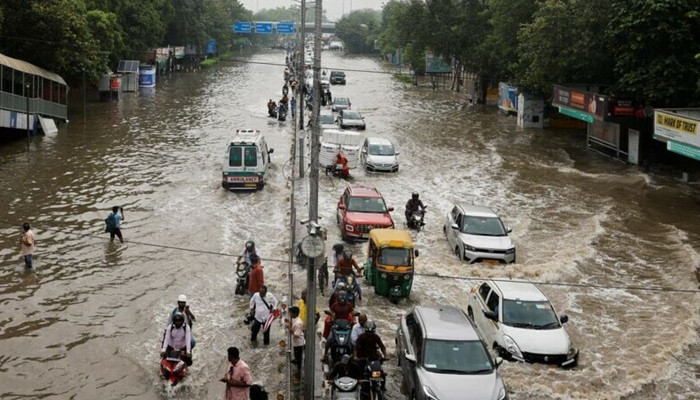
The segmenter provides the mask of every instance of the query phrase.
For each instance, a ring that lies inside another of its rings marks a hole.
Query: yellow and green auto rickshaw
[[[411,290],[414,272],[414,257],[418,257],[418,250],[414,250],[414,245],[408,231],[395,229],[374,229],[369,232],[368,251],[368,257],[364,267],[364,275],[369,285],[373,286],[376,294],[389,297],[393,303],[397,303],[400,298],[408,297]]]

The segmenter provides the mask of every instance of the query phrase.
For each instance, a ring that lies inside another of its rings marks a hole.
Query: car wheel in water
[[[463,255],[459,248],[459,246],[458,246],[456,247],[455,248],[455,254],[458,258],[459,260],[463,260]]]
[[[472,308],[470,307],[468,307],[467,313],[470,320],[473,321],[474,321],[474,317]]]

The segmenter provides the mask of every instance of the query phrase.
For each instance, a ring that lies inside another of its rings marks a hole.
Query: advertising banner
[[[563,87],[558,85],[554,85],[552,99],[552,105],[563,108],[562,113],[590,123],[593,119],[604,120],[607,115],[608,97],[603,95],[582,91],[576,89]]]
[[[672,140],[683,144],[687,144],[696,147],[700,147],[700,131],[699,127],[700,121],[700,110],[697,111],[698,116],[694,117],[689,115],[683,115],[671,110],[664,110],[658,109],[654,111],[654,134],[655,138],[663,138]]]
[[[440,73],[452,73],[452,66],[444,62],[443,58],[438,56],[434,56],[431,52],[426,52],[425,56],[426,64],[426,68],[425,73],[431,73],[435,74]]]
[[[507,83],[501,82],[499,84],[499,93],[498,108],[502,111],[508,113],[517,113],[518,102],[517,93],[517,87],[513,86],[509,86]]]

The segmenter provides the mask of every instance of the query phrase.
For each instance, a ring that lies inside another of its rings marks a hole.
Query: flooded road
[[[177,398],[219,399],[224,385],[216,381],[224,370],[227,346],[239,346],[257,381],[264,382],[271,394],[282,388],[283,352],[277,347],[251,346],[243,318],[248,301],[234,295],[233,262],[247,239],[254,239],[264,258],[285,260],[288,241],[290,123],[282,124],[266,119],[265,102],[280,95],[283,67],[250,63],[223,63],[210,70],[166,78],[153,94],[127,94],[119,104],[88,104],[86,117],[77,116],[55,137],[35,138],[30,145],[17,141],[0,146],[0,175],[4,187],[0,201],[0,398],[161,399],[168,395],[157,374],[159,344],[168,314],[180,293],[186,294],[197,321],[193,330],[197,339],[191,376],[172,395]],[[353,169],[354,183],[378,187],[394,211],[397,226],[403,221],[403,205],[415,189],[429,208],[426,230],[417,235],[417,273],[470,277],[511,277],[543,282],[590,284],[593,288],[540,285],[560,312],[570,315],[568,330],[581,353],[579,367],[566,371],[549,366],[505,363],[500,370],[513,399],[693,399],[700,393],[699,295],[695,293],[631,290],[627,286],[698,289],[696,271],[700,263],[700,216],[699,187],[645,174],[588,152],[581,132],[517,130],[514,119],[495,114],[493,109],[467,108],[455,94],[411,87],[394,81],[390,75],[349,72],[347,86],[332,86],[334,97],[348,96],[367,121],[367,134],[391,138],[401,149],[401,169],[397,175],[370,175]],[[486,204],[500,212],[518,247],[518,264],[498,267],[461,264],[451,252],[442,233],[444,216],[455,202]],[[230,194],[220,188],[220,168],[227,142],[236,128],[261,129],[274,150],[269,183],[262,192],[250,194]],[[414,304],[446,303],[464,307],[471,281],[416,276],[411,299],[396,306],[369,293],[359,306],[374,318],[391,354],[398,315]],[[327,248],[340,238],[334,219],[336,202],[347,183],[321,176],[319,213],[330,234]],[[36,272],[25,271],[18,256],[19,225],[27,219],[37,234]],[[124,205],[124,245],[107,243],[103,220],[113,205]],[[280,299],[287,290],[287,264],[267,260],[264,275],[272,293]],[[376,60],[324,53],[323,65],[358,70],[381,70]],[[389,399],[399,399],[400,372],[389,362]],[[298,181],[297,206],[305,218],[308,180]],[[282,63],[283,52],[252,55],[251,62]],[[362,262],[365,244],[353,244],[354,252]],[[285,338],[279,325],[272,334],[272,343]]]

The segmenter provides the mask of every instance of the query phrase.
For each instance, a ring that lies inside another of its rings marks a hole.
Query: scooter
[[[424,218],[426,211],[427,206],[415,212],[411,215],[407,222],[407,226],[409,229],[413,229],[419,232],[425,224]]]
[[[330,175],[343,179],[348,179],[349,177],[349,173],[343,173],[342,166],[337,164],[332,164],[334,165],[330,165],[326,166],[325,171],[325,175]]]
[[[342,377],[339,377],[332,381],[331,392],[331,400],[359,400],[360,398],[359,383],[356,379],[346,376]]]
[[[286,120],[287,112],[287,108],[285,107],[279,107],[278,112],[278,116],[277,117],[278,121],[284,121]]]
[[[347,301],[353,305],[353,309],[356,305],[356,300],[361,300],[358,283],[354,275],[345,276],[343,275],[337,275],[337,277],[334,286],[334,292],[339,282],[343,282],[345,285],[345,289],[347,297]]]
[[[268,111],[268,116],[272,118],[277,118],[278,112],[278,107],[276,106],[272,108],[269,108]]]
[[[251,269],[248,263],[246,261],[237,263],[237,267],[236,272],[237,275],[236,282],[235,294],[240,295],[244,295],[248,286],[250,270]]]
[[[180,357],[181,351],[170,351],[165,358],[161,359],[160,365],[161,373],[164,379],[168,380],[172,386],[176,386],[180,381],[186,377],[188,373],[187,368],[187,364]]]
[[[330,349],[330,362],[327,362],[329,370],[333,368],[337,362],[339,362],[343,355],[348,354],[352,354],[353,348],[350,338],[352,326],[348,320],[344,319],[337,319],[331,323],[331,331],[326,342],[327,344],[333,336],[334,340],[334,344]],[[326,310],[325,312],[328,318],[330,318],[330,312]]]

